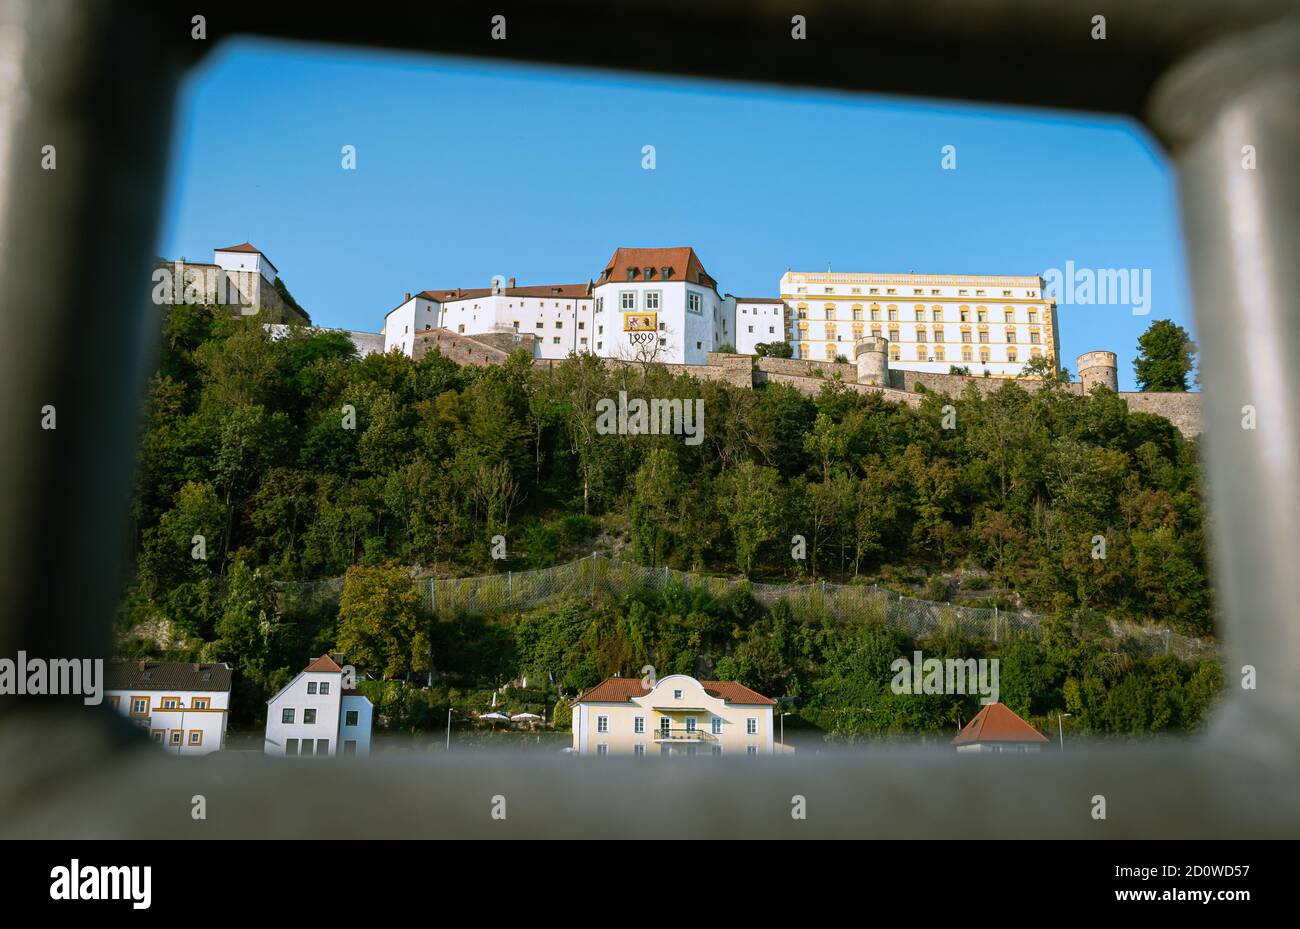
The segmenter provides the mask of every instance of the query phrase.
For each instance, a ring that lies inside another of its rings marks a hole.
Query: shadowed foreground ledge
[[[36,713],[0,726],[0,757],[42,755],[41,770],[7,766],[0,776],[0,838],[109,839],[603,838],[610,839],[738,838],[1294,838],[1300,805],[1286,751],[1231,752],[1199,746],[1056,752],[1055,745],[1037,754],[961,755],[940,750],[898,749],[840,755],[682,760],[591,758],[491,752],[361,759],[277,759],[250,752],[223,752],[192,760],[165,757],[145,738],[118,743],[97,713],[68,711],[62,720]],[[104,752],[91,767],[53,754],[59,744],[69,755],[97,747]],[[193,821],[190,806],[196,793],[206,797],[207,821]],[[792,796],[806,797],[807,820],[791,819]],[[1106,821],[1092,819],[1093,796],[1106,797]],[[506,819],[491,817],[496,795],[505,797]],[[55,725],[64,738],[47,738]]]

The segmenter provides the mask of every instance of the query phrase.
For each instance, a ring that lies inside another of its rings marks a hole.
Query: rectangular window
[[[1037,312],[1031,309],[1028,313],[1028,322],[1032,324],[1037,323]]]
[[[712,734],[717,735],[721,734],[723,720],[719,717],[713,717],[711,721],[711,728]]]
[[[210,698],[194,698],[192,702],[193,709],[210,709]]]
[[[622,310],[636,310],[636,293],[633,291],[624,291],[620,293],[620,305]]]
[[[316,720],[316,709],[312,708],[304,709],[303,722],[305,724],[315,724]]]
[[[319,695],[328,695],[330,691],[330,682],[321,682],[319,686]]]
[[[329,751],[329,739],[318,739],[316,742],[316,755],[328,755]]]
[[[702,315],[702,295],[694,292],[687,293],[687,307],[688,311],[698,315]]]
[[[694,733],[697,728],[697,718],[692,716],[685,717],[685,728],[688,733]]]
[[[634,755],[637,757],[644,757],[646,753],[645,750],[646,747],[644,743],[636,743],[634,746]]]
[[[189,744],[193,746],[198,746],[202,744],[202,730],[191,730],[189,734]]]
[[[746,728],[747,734],[752,735],[757,734],[758,721],[757,718],[749,717],[746,721]]]
[[[597,756],[604,756],[608,755],[608,743],[598,743],[597,748]]]
[[[317,683],[313,681],[314,682],[308,682],[307,687],[307,693],[311,695],[317,694]]]
[[[358,725],[358,710],[348,710],[345,715],[345,725],[348,726],[353,727]]]
[[[167,697],[162,699],[162,709],[177,709],[180,703],[179,698],[171,697]]]
[[[758,752],[757,750],[757,746],[749,745],[747,748],[747,756],[756,756]]]
[[[971,343],[971,335],[970,331],[966,330],[961,332],[961,341],[964,343]]]
[[[665,716],[659,719],[661,736],[662,735],[666,737],[670,730],[671,724],[671,719]]]
[[[979,334],[979,342],[985,344],[989,343],[989,333],[986,331],[980,331]]]
[[[161,744],[165,741],[165,730],[153,730],[150,735],[154,741]]]
[[[149,711],[149,698],[141,697],[132,697],[130,716],[147,716]]]
[[[1039,332],[1033,331],[1030,334],[1030,342],[1033,344],[1038,344],[1040,340]]]
[[[608,716],[597,716],[597,729],[598,733],[606,733],[609,731],[608,720]]]
[[[170,734],[170,744],[173,746],[178,746],[182,744],[182,740],[183,730],[173,730]]]
[[[297,756],[299,753],[299,740],[294,738],[286,739],[285,752],[286,756]]]
[[[634,718],[634,733],[639,734],[644,733],[645,729],[645,716],[638,716]]]
[[[357,740],[346,740],[344,744],[344,755],[355,755],[357,751]]]
[[[673,699],[682,699],[683,691],[679,689],[673,691]]]
[[[649,291],[645,293],[645,309],[648,311],[659,311],[661,302],[661,293],[658,291]]]
[[[715,756],[719,756],[723,754],[723,748],[721,744],[713,744],[711,747],[711,753]]]
[[[282,724],[293,724],[295,720],[295,710],[292,708],[286,708],[282,710]]]

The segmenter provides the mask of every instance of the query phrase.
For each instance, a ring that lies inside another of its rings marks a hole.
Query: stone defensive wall
[[[667,370],[699,379],[721,381],[743,389],[766,383],[785,383],[812,397],[828,383],[838,381],[853,391],[878,393],[890,401],[919,406],[924,395],[921,390],[958,398],[971,384],[985,397],[1011,381],[1028,390],[1040,389],[1044,382],[1028,379],[945,374],[894,369],[888,369],[889,387],[858,383],[858,367],[850,363],[766,357],[710,352],[705,365],[661,364]],[[531,341],[515,346],[511,333],[493,333],[468,336],[437,329],[418,334],[413,355],[418,359],[436,346],[444,355],[460,364],[486,365],[503,363],[513,350],[533,348]],[[1186,438],[1199,435],[1202,429],[1201,398],[1198,393],[1155,392],[1119,392],[1132,412],[1152,413],[1170,420]],[[1059,385],[1061,391],[1080,396],[1085,395],[1085,383],[1071,382]],[[548,369],[564,362],[550,359],[535,359],[533,365]],[[635,365],[639,362],[614,359],[602,359],[607,366]],[[520,339],[531,339],[530,333]]]

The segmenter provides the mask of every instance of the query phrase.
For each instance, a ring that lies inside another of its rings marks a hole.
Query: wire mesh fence
[[[768,610],[783,600],[797,618],[815,614],[834,620],[876,620],[920,640],[941,633],[1003,642],[1022,632],[1040,638],[1045,616],[1029,612],[966,606],[907,597],[875,585],[820,582],[809,584],[770,584],[646,566],[594,555],[569,563],[541,569],[462,578],[422,578],[417,581],[423,601],[434,615],[490,613],[576,598],[621,597],[641,591],[675,587],[704,591],[719,599],[744,585],[756,602]],[[1215,642],[1177,634],[1165,628],[1105,618],[1089,627],[1091,632],[1145,654],[1172,654],[1187,660],[1214,659],[1218,652]],[[287,612],[310,611],[337,607],[342,594],[344,577],[302,582],[285,582],[279,585],[281,608]]]

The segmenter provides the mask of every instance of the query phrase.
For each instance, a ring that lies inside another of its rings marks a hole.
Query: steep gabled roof
[[[308,672],[321,673],[341,673],[343,669],[330,655],[323,655],[309,663],[303,670],[304,673]]]
[[[957,736],[952,739],[951,744],[958,745],[986,742],[1017,743],[1041,743],[1049,740],[1006,706],[1000,702],[987,705],[970,720]]]

